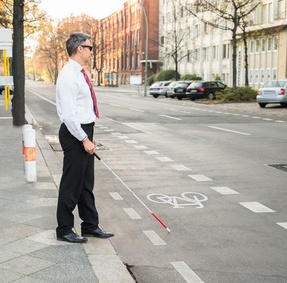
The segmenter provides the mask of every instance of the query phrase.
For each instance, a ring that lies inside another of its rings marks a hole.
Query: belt
[[[85,124],[81,124],[81,126],[89,127],[93,127],[95,124],[95,122],[91,122],[93,123]]]

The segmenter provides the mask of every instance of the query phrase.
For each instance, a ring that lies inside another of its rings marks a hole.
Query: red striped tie
[[[94,111],[97,118],[99,118],[99,111],[97,105],[97,100],[96,95],[93,88],[90,80],[84,69],[81,70],[81,71],[83,74],[88,85],[90,89],[91,95],[93,101]]]

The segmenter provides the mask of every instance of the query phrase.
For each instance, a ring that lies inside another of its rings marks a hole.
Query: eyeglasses
[[[91,52],[93,48],[94,47],[87,45],[79,45],[82,46],[84,48],[89,48]]]

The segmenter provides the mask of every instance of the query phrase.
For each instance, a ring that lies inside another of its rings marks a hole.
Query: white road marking
[[[279,120],[275,120],[275,122],[280,123],[285,123],[285,121]]]
[[[134,140],[125,140],[126,143],[131,144],[137,144],[138,142]]]
[[[143,152],[149,155],[155,155],[160,154],[156,151],[145,151]]]
[[[135,145],[133,146],[137,149],[146,149],[149,148],[143,145]]]
[[[115,136],[121,135],[123,135],[119,132],[114,132],[110,134],[113,135],[117,135]]]
[[[158,234],[154,233],[156,232],[152,230],[145,230],[147,231],[143,231],[143,232],[150,240],[153,244],[157,246],[160,245],[166,245],[166,242],[159,237]]]
[[[204,175],[200,175],[200,174],[198,175],[188,175],[189,177],[195,180],[201,182],[208,181],[212,181],[214,180]]]
[[[2,120],[12,119],[12,117],[0,117],[1,121]]]
[[[190,171],[191,169],[183,165],[170,165],[171,167],[178,171]]]
[[[260,213],[275,212],[275,211],[263,205],[258,202],[240,202],[241,205],[252,211],[256,213]]]
[[[109,192],[109,193],[114,200],[123,200],[122,196],[118,193],[116,192]]]
[[[182,119],[175,117],[170,116],[161,114],[159,114],[159,116],[172,119],[177,120],[182,120]]]
[[[155,158],[162,162],[169,162],[173,161],[173,160],[167,157],[157,157]]]
[[[107,129],[107,127],[105,126],[102,126],[98,128],[102,129]]]
[[[130,110],[133,110],[139,112],[143,112],[144,114],[145,111],[138,109],[134,108],[130,108]]]
[[[116,130],[111,129],[107,129],[104,131],[109,132],[114,132]]]
[[[132,208],[123,208],[123,209],[128,215],[131,219],[135,220],[139,219],[142,219],[142,217]]]
[[[119,139],[128,139],[128,136],[119,136],[121,135],[117,136]]]
[[[226,195],[239,194],[238,192],[234,190],[229,188],[230,187],[211,187],[211,189],[212,189],[223,195]]]
[[[110,104],[111,106],[120,107],[122,106],[115,104]]]
[[[30,92],[34,94],[44,100],[55,106],[56,106],[56,103],[38,94],[33,91],[30,90]]]
[[[263,118],[263,120],[268,121],[272,121],[274,119],[268,118]]]
[[[248,135],[249,137],[250,134],[237,131],[235,131],[227,129],[216,127],[212,126],[208,126],[211,128],[220,130],[233,133],[244,135]]]
[[[277,224],[286,229],[287,229],[287,222],[280,222],[282,223],[277,223]]]
[[[261,117],[255,116],[254,116],[250,118],[257,119],[261,119]]]
[[[181,261],[177,262],[171,262],[171,263],[173,266],[181,275],[186,281],[186,282],[191,283],[204,283],[196,274],[195,272],[191,270],[185,262]]]

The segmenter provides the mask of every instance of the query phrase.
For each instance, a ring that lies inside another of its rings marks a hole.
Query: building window
[[[194,59],[193,57],[194,61],[198,61],[198,49],[195,49],[194,52],[194,57],[193,55]]]
[[[216,60],[217,60],[217,46],[213,46],[212,49],[212,56],[213,58],[211,59]]]
[[[272,38],[268,38],[267,41],[267,51],[271,51],[272,47]]]
[[[250,40],[250,53],[253,53],[254,51],[254,41],[252,40]]]
[[[203,48],[202,57],[203,60],[208,60],[207,48]]]
[[[223,59],[228,58],[229,58],[229,45],[227,44],[223,44],[223,57],[222,55]]]
[[[258,78],[259,74],[258,73],[258,69],[255,69],[254,72],[254,83],[258,83]]]
[[[265,73],[264,69],[261,69],[260,72],[260,82],[263,83],[264,83],[264,73]]]
[[[251,68],[249,71],[249,82],[252,83],[253,83],[253,71]]]
[[[278,69],[274,68],[272,70],[272,79],[275,80],[277,79],[277,70]]]
[[[276,51],[278,50],[278,38],[277,37],[273,37],[273,50]]]
[[[262,38],[261,41],[261,51],[264,52],[265,50],[265,38]]]
[[[271,78],[271,70],[270,69],[266,69],[266,82],[270,80]]]
[[[164,42],[164,36],[161,36],[161,43],[163,46]]]
[[[258,39],[257,38],[255,44],[256,42],[255,51],[257,53],[258,53],[260,49],[260,40]]]

